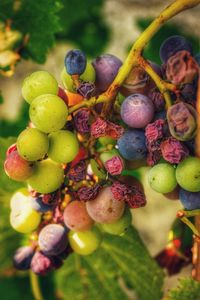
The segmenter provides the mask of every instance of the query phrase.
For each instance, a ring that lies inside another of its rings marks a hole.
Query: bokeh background
[[[54,24],[55,31],[52,35],[55,39],[48,49],[43,49],[44,45],[49,37],[44,34],[45,20],[38,19],[39,25],[35,30],[34,36],[37,46],[41,51],[22,50],[23,57],[17,65],[12,77],[0,76],[0,137],[17,136],[26,125],[28,120],[28,108],[21,95],[21,87],[24,77],[36,70],[47,70],[53,74],[61,85],[60,74],[63,67],[63,61],[67,50],[74,47],[82,49],[91,59],[103,53],[112,53],[123,60],[126,56],[131,45],[152,20],[166,5],[168,1],[144,0],[63,0],[60,8],[55,12],[59,26]],[[174,220],[177,210],[182,207],[178,201],[168,200],[153,194],[149,194],[147,207],[133,211],[133,223],[139,231],[143,240],[152,255],[156,255],[166,244],[169,230]],[[166,37],[176,34],[182,34],[190,40],[194,48],[194,52],[199,52],[199,41],[200,37],[199,24],[200,6],[179,15],[165,25],[147,46],[144,52],[144,56],[159,64],[159,46]],[[32,299],[28,285],[28,279],[23,276],[23,283],[18,277],[14,279],[9,277],[14,272],[10,266],[12,251],[8,251],[4,269],[1,265],[0,294],[3,300]],[[28,0],[25,6],[21,28],[28,31],[33,30],[31,21],[35,16],[37,10],[45,9],[45,0],[41,4]],[[5,228],[5,221],[9,227],[9,218],[4,216],[5,212],[4,206],[0,200],[0,233],[1,249],[13,238],[12,233],[5,238],[2,233]],[[10,18],[9,5],[23,5],[23,1],[10,1],[0,0],[0,22],[4,22]],[[166,279],[165,290],[176,285],[177,275]],[[183,274],[190,274],[191,268],[190,266],[182,270]],[[30,16],[30,10],[26,8],[26,5],[33,5],[32,15]],[[18,242],[15,235],[12,241],[14,247]],[[7,289],[13,289],[13,294],[7,294]],[[3,176],[3,169],[0,169],[0,176]],[[49,3],[58,2],[59,7],[59,1],[49,1]],[[22,296],[20,292],[21,288],[24,292]],[[50,287],[51,281],[50,277],[48,284]],[[34,39],[31,47],[34,48]],[[3,155],[0,148],[1,157]]]

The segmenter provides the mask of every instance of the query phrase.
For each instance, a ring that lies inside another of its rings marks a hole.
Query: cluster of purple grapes
[[[65,66],[61,74],[64,89],[60,87],[52,75],[44,71],[35,72],[24,80],[22,88],[23,97],[30,105],[30,124],[19,136],[16,143],[8,149],[5,164],[5,172],[12,179],[26,182],[28,187],[16,191],[11,200],[11,210],[10,221],[13,228],[22,233],[30,233],[30,245],[18,249],[14,257],[14,266],[22,271],[30,268],[37,274],[44,274],[61,266],[63,261],[72,250],[81,255],[88,255],[94,252],[101,244],[104,232],[121,236],[131,224],[130,208],[139,208],[147,203],[141,186],[137,181],[133,181],[123,172],[131,166],[130,161],[137,162],[138,166],[146,163],[152,167],[147,175],[152,190],[165,194],[180,190],[180,199],[187,209],[200,208],[200,159],[194,157],[194,142],[197,126],[195,103],[197,91],[198,59],[193,57],[191,45],[181,36],[172,36],[161,45],[160,54],[163,63],[162,67],[150,62],[151,67],[160,77],[174,84],[177,88],[170,96],[175,101],[166,113],[164,98],[149,75],[139,66],[134,67],[117,94],[112,112],[106,110],[104,104],[95,104],[91,107],[87,107],[87,99],[98,96],[106,91],[115,78],[122,64],[119,58],[109,54],[103,55],[90,62],[80,50],[70,50],[65,57]],[[82,101],[86,104],[69,115],[69,109]]]

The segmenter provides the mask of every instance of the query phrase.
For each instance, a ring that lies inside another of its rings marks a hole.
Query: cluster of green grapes
[[[186,210],[200,208],[200,159],[195,156],[194,140],[197,133],[196,102],[199,56],[194,57],[189,42],[182,36],[172,36],[161,45],[160,54],[163,63],[161,67],[152,62],[149,62],[153,70],[162,78],[172,83],[177,89],[169,95],[173,99],[173,103],[166,113],[164,98],[148,74],[139,66],[134,67],[118,92],[112,111],[106,111],[105,104],[92,102],[92,107],[87,104],[89,98],[97,99],[101,93],[105,92],[113,81],[122,65],[121,60],[111,54],[102,55],[90,62],[81,50],[71,50],[66,54],[64,68],[61,74],[64,89],[60,87],[54,77],[46,71],[38,71],[25,78],[22,88],[22,95],[30,105],[29,113],[30,119],[29,126],[21,132],[15,144],[8,149],[5,164],[5,172],[11,179],[27,182],[27,187],[16,192],[11,199],[11,210],[10,221],[13,228],[21,233],[30,233],[30,245],[18,249],[14,257],[14,264],[19,269],[31,269],[37,274],[43,274],[62,265],[62,261],[72,250],[82,255],[89,255],[99,247],[103,238],[103,232],[122,235],[131,224],[130,208],[139,208],[146,204],[145,194],[141,185],[138,181],[138,167],[148,165],[152,167],[148,172],[148,183],[151,189],[170,198],[180,198]],[[69,109],[77,104],[76,109]]]

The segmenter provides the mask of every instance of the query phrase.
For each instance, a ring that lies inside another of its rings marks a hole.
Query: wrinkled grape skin
[[[179,198],[181,202],[185,209],[190,210],[200,209],[200,192],[190,192],[185,190],[181,188],[179,194]]]
[[[18,248],[15,253],[13,259],[13,264],[16,269],[21,270],[26,270],[30,269],[30,266],[32,258],[34,254],[34,249],[30,246],[25,246]]]
[[[33,100],[30,107],[29,112],[30,118],[33,124],[41,131],[45,133],[49,133],[63,128],[66,122],[68,114],[68,109],[66,105],[62,99],[55,95],[46,94],[38,97]]]
[[[120,158],[120,154],[118,150],[117,149],[113,149],[111,150],[105,151],[100,154],[100,159],[103,163],[105,166],[106,161],[107,161],[116,156],[119,156]]]
[[[77,231],[82,231],[87,230],[91,228],[94,222],[89,215],[86,209],[86,206],[85,202],[75,200],[75,201],[70,202],[67,206],[64,211],[64,222],[67,227],[72,230]]]
[[[55,94],[55,96],[58,92],[58,84],[55,78],[49,73],[45,71],[36,71],[29,76],[24,79],[22,87],[22,94],[24,98],[29,104],[37,97],[43,94]]]
[[[152,102],[149,98],[144,95],[140,94],[133,94],[126,98],[123,102],[121,106],[121,112],[120,112],[122,120],[129,126],[133,128],[143,128],[149,123],[150,123],[154,116],[154,106]]]
[[[106,91],[110,84],[112,83],[116,76],[122,64],[121,60],[115,56],[110,54],[106,54],[104,55],[98,56],[92,63],[93,66],[96,72],[96,79],[95,84],[97,89],[99,93]]]
[[[98,223],[111,223],[119,219],[120,219],[124,212],[125,206],[125,205],[124,201],[119,201],[115,200],[111,191],[110,187],[105,187],[107,188],[102,189],[99,193],[95,200],[90,201],[86,202],[86,206],[88,213],[92,219]]]
[[[118,141],[118,149],[120,153],[122,156],[123,157],[128,160],[138,160],[142,159],[146,157],[147,151],[145,141],[145,135],[143,131],[138,129],[130,129],[126,131]]]
[[[49,134],[49,147],[48,156],[53,160],[60,163],[68,163],[72,161],[76,156],[78,154],[79,148],[79,144],[75,134],[69,131],[65,130],[60,130]]]
[[[68,235],[69,241],[71,247],[74,251],[75,252],[81,255],[88,255],[92,253],[99,248],[100,245],[102,241],[102,237],[101,233],[98,228],[94,227],[89,230],[78,232],[74,231],[70,231]]]
[[[20,156],[29,161],[35,161],[40,159],[44,157],[48,150],[49,145],[49,141],[47,135],[35,128],[28,128],[23,131],[22,131],[18,137],[17,142],[17,149],[20,155]]]
[[[35,190],[40,193],[45,193],[45,194],[53,192],[58,189],[61,185],[64,179],[64,171],[61,165],[56,163],[49,159],[47,159],[36,163],[34,167],[34,171],[32,175],[28,180],[28,184]]]
[[[41,251],[46,255],[57,255],[63,252],[66,248],[68,243],[67,234],[67,230],[62,225],[58,224],[48,224],[40,231],[38,239],[38,244],[40,248]]]
[[[185,50],[191,53],[192,55],[192,48],[189,42],[182,36],[174,35],[175,36],[171,36],[165,40],[162,44],[160,48],[160,57],[163,63],[166,63],[169,58],[179,51],[184,50]]]
[[[81,51],[77,49],[72,49],[74,50],[70,50],[66,55],[65,60],[65,67],[68,74],[73,75],[81,75],[84,71],[86,67],[86,62],[87,60],[85,54]]]
[[[18,153],[17,151],[13,151],[8,155],[6,161],[5,159],[4,167],[5,173],[12,179],[16,181],[24,181],[28,179],[32,174],[33,172],[33,168],[28,161],[24,160]]]

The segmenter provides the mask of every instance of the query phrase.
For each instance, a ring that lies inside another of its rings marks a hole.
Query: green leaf
[[[167,298],[165,299],[170,300],[200,300],[200,283],[196,281],[191,278],[184,278],[180,279],[179,287],[170,290]]]
[[[128,299],[127,293],[134,290],[140,300],[160,300],[162,296],[163,272],[158,266],[154,260],[149,254],[138,234],[134,228],[130,228],[125,235],[119,237],[107,234],[104,236],[104,240],[101,247],[94,253],[88,256],[79,256],[74,253],[69,256],[64,265],[55,275],[57,286],[64,299],[69,300],[91,300],[95,299],[100,300],[124,300]]]

